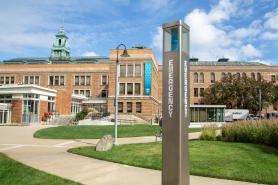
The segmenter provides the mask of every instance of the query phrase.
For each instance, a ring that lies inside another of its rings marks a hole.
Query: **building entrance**
[[[33,94],[25,94],[23,98],[23,102],[22,119],[22,123],[25,124],[32,124],[37,123],[39,122],[38,117],[38,113],[39,99],[39,95]]]
[[[0,103],[0,124],[6,124],[11,122],[11,104],[4,103]]]

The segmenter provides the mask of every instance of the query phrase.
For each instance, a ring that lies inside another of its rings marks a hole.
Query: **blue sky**
[[[162,33],[160,26],[166,22],[181,19],[191,26],[191,56],[200,58],[202,60],[214,60],[221,57],[227,57],[233,60],[260,61],[269,64],[278,65],[278,0],[272,0],[151,0],[50,0],[46,1],[28,0],[11,0],[7,1],[0,1],[0,60],[19,57],[48,57],[56,34],[64,20],[65,29],[70,39],[71,56],[92,55],[109,56],[109,50],[116,47],[119,43],[123,43],[130,47],[139,44],[153,49],[158,60],[161,61]]]

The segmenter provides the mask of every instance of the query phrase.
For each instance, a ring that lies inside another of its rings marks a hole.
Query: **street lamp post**
[[[115,110],[114,108],[115,112],[115,121],[114,138],[114,145],[118,145],[117,136],[118,138],[117,133],[118,117],[118,73],[119,69],[118,71],[119,55],[118,57],[119,53],[119,49],[122,45],[124,48],[124,50],[121,56],[122,57],[127,57],[129,56],[125,45],[123,44],[119,44],[116,48],[117,52],[116,65],[116,70],[115,87],[115,95],[114,104]]]

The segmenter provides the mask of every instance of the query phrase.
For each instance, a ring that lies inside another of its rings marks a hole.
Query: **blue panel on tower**
[[[144,67],[145,71],[144,69],[144,94],[146,95],[150,95],[151,93],[152,77],[152,62],[145,62]]]

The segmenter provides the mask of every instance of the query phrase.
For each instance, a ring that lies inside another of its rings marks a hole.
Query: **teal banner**
[[[152,78],[152,62],[145,62],[144,67],[144,94],[147,95],[151,95]]]

